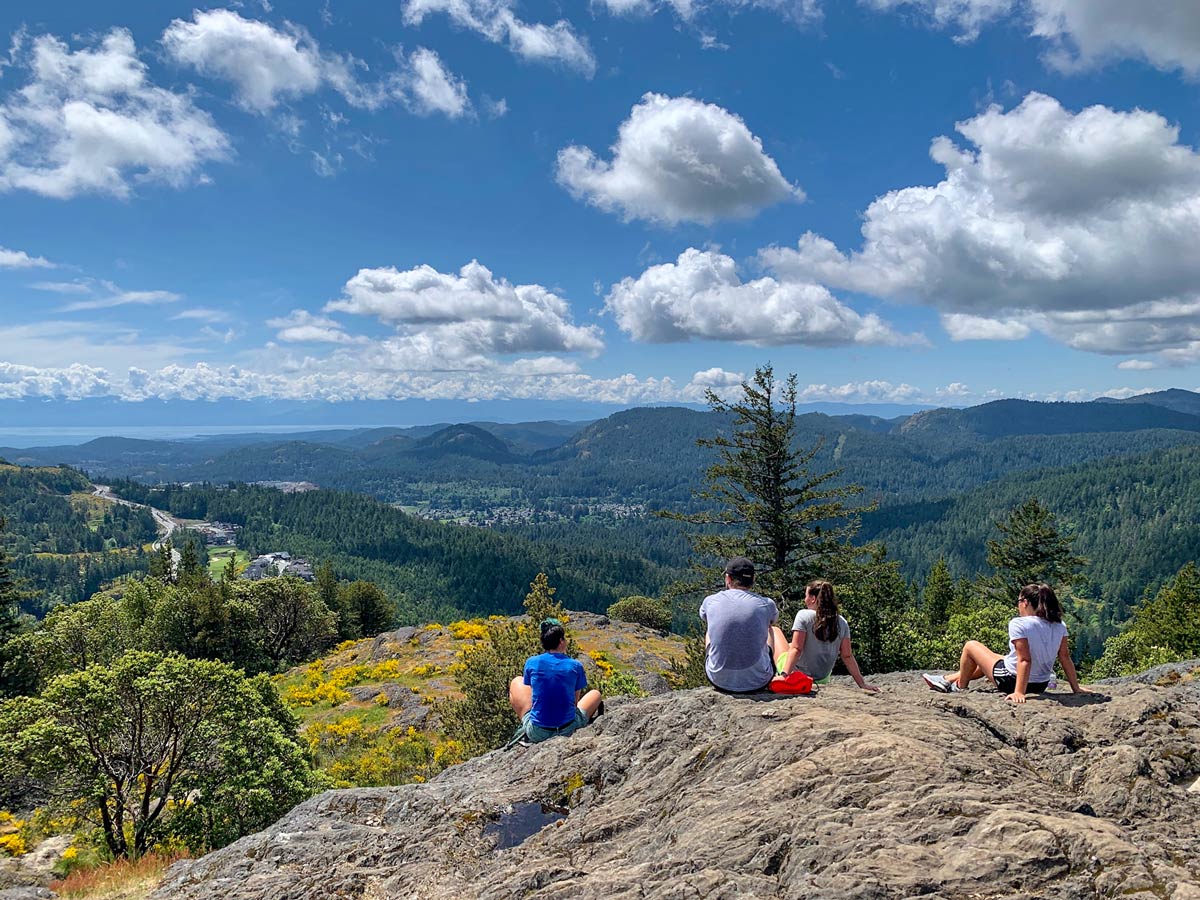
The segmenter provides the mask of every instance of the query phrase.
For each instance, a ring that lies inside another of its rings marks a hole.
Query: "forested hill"
[[[107,478],[126,475],[150,483],[168,481],[311,481],[321,486],[370,494],[386,501],[453,509],[605,501],[663,506],[687,504],[713,456],[695,441],[729,429],[729,419],[714,413],[662,407],[627,410],[590,424],[538,423],[505,426],[492,423],[304,434],[302,440],[245,436],[242,445],[233,437],[174,442],[104,440],[76,447],[7,451],[21,463],[66,462]],[[822,444],[813,465],[842,469],[842,480],[864,485],[868,497],[884,503],[935,498],[970,489],[1007,474],[1200,442],[1200,416],[1186,413],[1191,397],[1200,408],[1200,395],[1175,390],[1130,401],[1067,404],[1001,401],[967,409],[940,409],[892,420],[863,416],[800,415],[796,423],[799,444]]]
[[[1055,514],[1059,527],[1076,536],[1075,551],[1090,560],[1084,571],[1093,584],[1093,593],[1104,601],[1100,632],[1109,633],[1147,589],[1152,593],[1187,562],[1200,560],[1200,455],[1193,446],[1124,456],[1025,475],[1012,475],[959,496],[887,506],[865,516],[859,539],[885,541],[891,557],[899,560],[909,578],[923,577],[922,567],[944,557],[953,573],[966,576],[985,570],[986,539],[994,536],[994,524],[1020,503],[1034,496]]]
[[[634,554],[611,551],[602,542],[588,543],[570,540],[537,542],[503,532],[421,520],[366,496],[323,490],[294,493],[240,485],[228,489],[207,487],[149,489],[131,482],[119,482],[112,489],[128,499],[145,502],[185,518],[212,519],[241,525],[238,544],[253,555],[281,550],[332,566],[340,578],[370,580],[385,589],[397,604],[399,625],[520,611],[531,581],[545,571],[565,602],[578,609],[602,611],[622,596],[656,593],[679,573]]]
[[[0,462],[0,516],[6,520],[3,549],[12,557],[14,574],[35,591],[24,606],[33,613],[54,602],[72,602],[87,598],[106,581],[125,573],[146,568],[142,545],[154,540],[157,527],[148,511],[108,503],[92,496],[92,485],[82,473],[65,467],[25,468]]]

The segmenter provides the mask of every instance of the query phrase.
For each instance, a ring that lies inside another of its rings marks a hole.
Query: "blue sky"
[[[1200,6],[1112,0],[709,0],[594,0],[590,5],[471,0],[244,2],[237,4],[7,2],[0,16],[0,277],[0,398],[57,403],[66,422],[77,399],[245,401],[459,401],[621,405],[698,400],[707,386],[725,392],[764,361],[798,375],[804,400],[965,405],[999,396],[1074,399],[1200,384],[1200,157],[1194,149],[1200,124]]]

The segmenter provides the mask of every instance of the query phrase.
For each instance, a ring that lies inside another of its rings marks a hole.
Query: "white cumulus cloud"
[[[352,106],[374,109],[399,99],[421,115],[440,112],[456,119],[471,110],[465,82],[445,69],[435,51],[419,47],[407,59],[397,51],[398,69],[370,82],[362,80],[367,67],[352,57],[323,50],[306,29],[286,21],[278,28],[266,22],[244,18],[233,10],[194,11],[192,20],[175,19],[162,35],[162,43],[169,58],[204,75],[233,84],[237,104],[249,111],[265,115],[282,103],[310,95],[327,88],[337,91]],[[299,128],[299,119],[288,117],[293,132]],[[328,169],[329,160],[319,157]]]
[[[0,192],[20,189],[62,199],[89,192],[128,196],[134,183],[157,180],[177,187],[202,178],[203,164],[228,157],[230,143],[208,114],[195,106],[190,96],[153,86],[130,33],[117,27],[78,51],[50,34],[14,43],[11,66],[27,73],[27,82],[4,95],[0,107]]]
[[[1200,5],[1188,0],[1029,0],[859,0],[864,5],[880,11],[912,11],[935,27],[955,30],[958,42],[975,40],[984,26],[1012,17],[1019,19],[1031,35],[1045,42],[1045,59],[1052,67],[1069,71],[1093,67],[1121,59],[1139,59],[1162,70],[1179,70],[1192,78],[1200,74]]]
[[[246,19],[231,10],[218,9],[209,11],[195,11],[191,22],[176,18],[161,35],[164,49],[175,62],[189,66],[203,75],[233,83],[238,104],[254,112],[268,112],[281,101],[316,92],[335,67],[345,70],[345,61],[325,60],[317,44],[305,30],[287,23],[281,31],[264,22]]]
[[[720,107],[688,98],[674,98],[648,92],[620,128],[611,161],[600,160],[588,147],[570,146],[558,152],[557,180],[576,197],[629,219],[643,219],[672,225],[682,221],[709,223],[717,219],[747,217],[767,206],[789,198],[804,199],[803,190],[785,180],[774,160],[764,152],[761,142],[737,116]]]
[[[1031,329],[1028,324],[1017,319],[996,319],[965,314],[946,314],[941,317],[941,322],[948,335],[955,341],[976,340],[1020,340],[1029,336]]]
[[[429,15],[439,13],[447,15],[456,25],[478,33],[490,42],[504,45],[518,58],[532,62],[558,64],[591,77],[596,70],[596,61],[588,44],[566,20],[560,20],[552,25],[526,22],[516,16],[511,0],[405,0],[404,15],[407,24],[418,25]]]
[[[60,368],[27,366],[0,361],[0,399],[53,399],[76,400],[110,394],[113,387],[105,369],[78,364]]]
[[[53,268],[54,264],[42,257],[31,257],[26,252],[13,250],[0,246],[0,269]]]
[[[761,260],[789,278],[813,280],[829,286],[930,305],[945,314],[946,330],[960,339],[988,329],[988,337],[1016,337],[1023,326],[1037,329],[1080,349],[1109,353],[1164,349],[1195,338],[1200,259],[1200,154],[1179,142],[1178,128],[1154,112],[1093,106],[1074,113],[1049,96],[1034,93],[1009,112],[995,106],[956,126],[968,147],[942,137],[932,141],[931,157],[945,168],[945,178],[938,185],[902,188],[877,198],[864,213],[862,248],[846,253],[818,234],[806,233],[795,248],[763,250]]]
[[[379,354],[400,358],[440,360],[442,364],[465,360],[486,360],[498,354],[577,352],[594,355],[604,348],[599,328],[574,324],[567,300],[538,284],[515,285],[497,276],[475,260],[456,273],[442,273],[428,265],[402,271],[392,267],[361,270],[345,284],[343,297],[328,303],[323,310],[372,317],[397,328],[397,336],[377,345]]]
[[[457,118],[469,113],[471,109],[466,83],[445,68],[436,52],[423,48],[417,48],[408,60],[409,71],[405,79],[405,84],[412,108],[420,114],[426,115],[436,112],[440,112],[451,118]]]
[[[289,316],[269,319],[266,324],[270,327],[277,329],[277,339],[289,343],[354,343],[355,339],[346,332],[339,323],[327,317],[315,316],[304,310],[292,310]]]
[[[743,282],[733,259],[721,253],[688,248],[675,262],[651,266],[636,278],[626,278],[612,287],[606,299],[606,309],[613,314],[620,328],[636,341],[655,343],[681,342],[695,339],[744,342],[759,345],[802,344],[812,346],[923,343],[923,337],[899,335],[876,314],[861,315],[835,298],[825,287],[811,282],[782,280],[769,276]]]

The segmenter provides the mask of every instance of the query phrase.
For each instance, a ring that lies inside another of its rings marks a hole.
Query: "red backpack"
[[[797,670],[782,678],[773,679],[768,686],[770,691],[780,694],[808,694],[812,692],[813,684],[813,679],[805,673]]]

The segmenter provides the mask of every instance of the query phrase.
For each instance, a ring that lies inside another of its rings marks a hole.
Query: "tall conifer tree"
[[[834,578],[849,568],[855,552],[850,542],[858,527],[857,510],[846,505],[847,499],[861,492],[861,486],[834,484],[840,470],[814,471],[813,465],[822,444],[802,448],[797,446],[796,405],[796,375],[791,375],[780,385],[769,363],[741,385],[742,396],[731,403],[708,390],[706,400],[713,411],[732,417],[732,432],[697,441],[702,446],[716,449],[718,459],[705,472],[705,486],[694,495],[711,508],[699,513],[666,513],[670,517],[701,527],[691,538],[701,580],[687,587],[696,590],[717,586],[724,559],[743,554],[754,561],[759,571],[758,588],[778,601],[784,618],[800,607],[806,583],[815,577]]]

